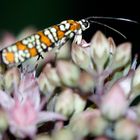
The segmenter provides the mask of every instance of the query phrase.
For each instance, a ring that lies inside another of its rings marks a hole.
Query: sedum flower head
[[[84,39],[80,44],[67,42],[56,54],[57,47],[52,50],[51,54],[43,54],[44,59],[42,59],[36,62],[36,57],[22,64],[22,69],[15,66],[11,68],[0,64],[0,139],[6,138],[10,139],[11,133],[15,138],[24,139],[28,137],[32,140],[42,140],[46,139],[51,140],[61,140],[65,139],[72,140],[87,140],[91,139],[100,140],[118,139],[127,140],[140,139],[140,118],[139,120],[140,112],[139,110],[140,106],[140,66],[137,67],[137,58],[136,56],[132,62],[131,57],[132,44],[128,42],[116,45],[112,37],[106,37],[102,32],[97,31],[93,36],[90,42],[87,43]],[[0,42],[0,46],[11,40],[17,40],[10,35],[6,35],[8,38]],[[27,30],[21,34],[17,37],[20,38],[27,35]]]

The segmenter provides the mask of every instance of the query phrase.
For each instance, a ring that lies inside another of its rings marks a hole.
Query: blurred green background
[[[17,33],[21,31],[24,27],[32,25],[38,28],[39,29],[43,29],[67,19],[72,19],[76,20],[90,16],[106,16],[121,17],[128,18],[136,20],[139,20],[139,16],[135,14],[133,16],[132,12],[137,11],[134,13],[138,13],[138,9],[135,8],[136,2],[134,3],[128,1],[126,6],[126,2],[124,5],[120,0],[109,2],[110,1],[92,0],[40,0],[1,0],[0,3],[0,31],[7,30],[11,32]],[[110,22],[109,21],[109,25],[113,25],[119,30],[123,30],[124,29],[123,25],[119,26],[114,21]],[[125,23],[125,27],[130,24]],[[95,23],[94,27],[95,29],[97,25]],[[133,11],[129,9],[133,7]],[[108,24],[108,22],[103,22],[107,24]],[[120,21],[119,23],[124,23]]]
[[[66,0],[22,0],[4,0],[0,2],[0,29],[1,31],[6,30],[16,33],[20,31],[25,27],[31,25],[32,25],[38,28],[39,29],[43,29],[54,24],[58,23],[63,20],[70,18],[72,18],[72,15],[74,15],[74,9],[77,1],[73,0],[68,1]]]

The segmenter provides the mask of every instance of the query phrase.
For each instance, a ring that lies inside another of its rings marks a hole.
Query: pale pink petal
[[[10,124],[12,125],[16,125],[20,127],[25,127],[25,125],[28,126],[32,125],[36,123],[36,119],[37,115],[38,112],[36,112],[34,107],[31,101],[30,100],[26,100],[26,102],[22,104],[18,101],[16,101],[16,103],[14,107],[13,107],[9,113],[10,121],[11,119]]]
[[[35,84],[36,86],[36,82],[35,78],[32,73],[25,73],[27,74],[22,74],[22,78],[21,76],[22,80],[20,81],[19,90],[21,93],[24,92],[29,91],[31,87],[32,88]]]
[[[25,75],[24,75],[20,83],[19,88],[19,94],[17,93],[18,98],[21,100],[22,100],[22,102],[26,101],[26,100],[28,97],[31,101],[32,99],[32,103],[34,104],[36,110],[40,109],[39,108],[40,102],[40,95],[39,88],[37,84],[37,82],[33,74],[29,73]]]
[[[136,121],[138,116],[137,117],[136,111],[133,110],[135,109],[129,108],[126,113],[126,117],[131,120]]]
[[[65,121],[66,119],[67,118],[62,115],[54,112],[49,112],[41,111],[43,112],[39,112],[38,117],[37,123],[45,122],[49,121],[53,121],[60,120]]]
[[[14,101],[8,94],[3,91],[0,90],[0,105],[5,109],[9,109],[14,105]]]
[[[15,106],[9,111],[8,116],[10,128],[10,131],[15,135],[21,138],[23,138],[27,136],[33,137],[36,132],[37,127],[36,124],[38,112],[37,113],[31,101],[29,100],[25,100],[27,101],[23,103],[19,102],[16,98],[15,101],[16,102]]]
[[[16,136],[21,138],[25,138],[26,136],[33,137],[36,133],[37,129],[35,125],[29,126],[27,126],[23,127],[23,128],[12,125],[11,127],[10,125],[10,129],[11,133],[12,133]]]

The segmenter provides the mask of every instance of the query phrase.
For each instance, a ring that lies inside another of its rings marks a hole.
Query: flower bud
[[[83,48],[83,47],[77,44],[73,43],[72,46],[72,53],[71,53],[73,61],[81,68],[82,68],[86,70],[90,67],[91,61],[89,51],[88,53],[87,48]]]
[[[110,51],[109,43],[106,37],[99,31],[93,36],[93,37],[91,41],[91,52],[92,58],[95,64],[96,64],[97,70],[99,72],[103,71],[105,64],[107,61],[109,57],[109,49]]]
[[[119,45],[116,50],[116,52],[113,57],[112,60],[113,58],[112,64],[112,68],[115,69],[125,66],[131,59],[131,44],[129,43],[124,43],[120,45]]]
[[[40,91],[46,95],[48,93],[52,93],[55,88],[55,86],[49,82],[49,81],[45,75],[44,73],[41,73],[38,79],[38,83]]]
[[[69,117],[71,114],[72,116],[72,114],[74,110],[74,98],[73,91],[71,89],[67,89],[65,90],[61,93],[60,94],[57,99],[55,106],[55,111],[65,116]]]
[[[70,41],[67,41],[59,50],[56,57],[58,59],[69,59],[70,57],[70,50],[71,46],[70,48],[71,44]],[[56,49],[58,49],[57,47]]]
[[[140,65],[136,70],[133,78],[132,85],[132,90],[135,94],[135,96],[138,92],[139,94],[140,88]]]
[[[89,92],[91,92],[93,89],[95,85],[94,81],[93,76],[85,72],[81,72],[80,75],[79,79],[78,84],[79,89],[83,92],[82,94]]]
[[[86,100],[80,96],[80,95],[75,93],[74,95],[73,93],[74,97],[74,114],[75,114],[79,113],[83,111],[86,105]]]
[[[137,130],[136,126],[133,121],[132,121],[128,119],[122,119],[118,121],[115,125],[115,139],[124,140],[134,140],[136,138],[137,134]]]
[[[91,120],[95,117],[99,117],[101,115],[99,111],[100,110],[94,109],[96,110],[87,110],[78,114],[74,115],[71,119],[69,125],[71,130],[78,135],[83,137],[88,135],[89,133],[90,135],[91,129]]]
[[[111,67],[110,67],[112,64],[112,58],[116,51],[116,45],[112,37],[110,37],[108,38],[109,48],[109,57],[107,65],[107,69],[111,69]]]
[[[60,78],[64,85],[72,87],[76,87],[79,79],[80,71],[78,67],[74,64],[72,62],[68,62],[63,60],[59,61],[57,63],[57,71]]]
[[[0,133],[4,131],[8,128],[8,122],[7,117],[4,111],[0,110]]]
[[[41,135],[37,135],[35,139],[36,140],[51,140],[53,139],[49,136],[44,134],[39,134]]]
[[[74,115],[70,121],[70,129],[76,134],[78,135],[76,136],[80,136],[83,137],[88,135],[89,134],[89,130],[88,121],[84,116],[82,118],[82,114],[78,114]]]
[[[57,131],[54,133],[53,134],[52,138],[53,136],[53,140],[74,140],[75,139],[73,133],[69,130],[71,129],[62,129],[58,131]]]
[[[110,48],[110,51],[108,51],[112,54],[114,54],[116,50],[116,45],[112,37],[109,37],[108,40]]]
[[[13,91],[16,85],[17,87],[20,81],[20,73],[18,69],[19,68],[14,67],[10,69],[6,72],[6,73],[4,77],[5,87],[5,89],[11,93],[12,91],[13,93]]]
[[[103,117],[99,116],[97,116],[93,117],[93,119],[91,120],[90,127],[90,131],[91,135],[96,136],[100,136],[104,134],[107,127],[108,127],[108,124],[107,119],[106,121]]]
[[[129,72],[131,68],[131,62],[129,63],[125,66],[123,70],[120,70],[123,72],[123,76],[126,76]]]
[[[55,105],[58,95],[53,96],[51,99],[49,95],[49,100],[50,98],[49,102],[47,103],[46,110],[49,111],[54,111],[55,107]],[[48,98],[47,97],[47,99],[48,99]]]
[[[59,86],[60,84],[60,80],[58,76],[55,68],[52,68],[48,65],[47,64],[43,70],[43,72],[50,83],[55,86]]]
[[[134,74],[134,72],[129,72],[129,74],[128,75],[124,77],[119,79],[116,83],[116,84],[120,84],[119,85],[122,89],[123,90],[126,97],[129,97],[131,89],[131,86],[132,78]]]
[[[117,84],[115,84],[110,90],[107,94],[106,93],[102,100],[101,107],[101,111],[104,116],[108,119],[111,120],[115,120],[119,118],[125,114],[127,107],[127,103],[126,96],[125,96],[123,91],[121,87]]]
[[[110,81],[107,81],[107,83],[105,84],[107,90],[111,88],[115,82],[119,80],[123,76],[123,72],[122,71],[116,71],[113,75],[113,76],[110,77],[110,79],[109,79]],[[111,80],[110,80],[111,79]]]

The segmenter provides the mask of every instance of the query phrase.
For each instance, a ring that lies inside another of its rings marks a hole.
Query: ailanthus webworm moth
[[[1,54],[0,54],[2,62],[7,65],[15,64],[19,64],[29,59],[30,58],[37,56],[41,56],[42,51],[43,52],[46,52],[52,50],[54,46],[56,46],[61,47],[64,43],[65,45],[66,41],[74,37],[74,41],[78,44],[80,44],[82,39],[82,31],[84,31],[90,27],[91,23],[96,23],[102,25],[115,31],[116,32],[117,32],[123,36],[120,32],[113,28],[103,23],[92,20],[93,19],[99,19],[97,18],[104,19],[110,19],[121,20],[138,23],[135,21],[131,20],[122,18],[104,17],[88,17],[88,18],[80,20],[81,21],[67,20],[60,23],[61,24],[54,25],[42,31],[37,32],[37,33],[25,38],[24,39],[13,44],[1,50]]]

